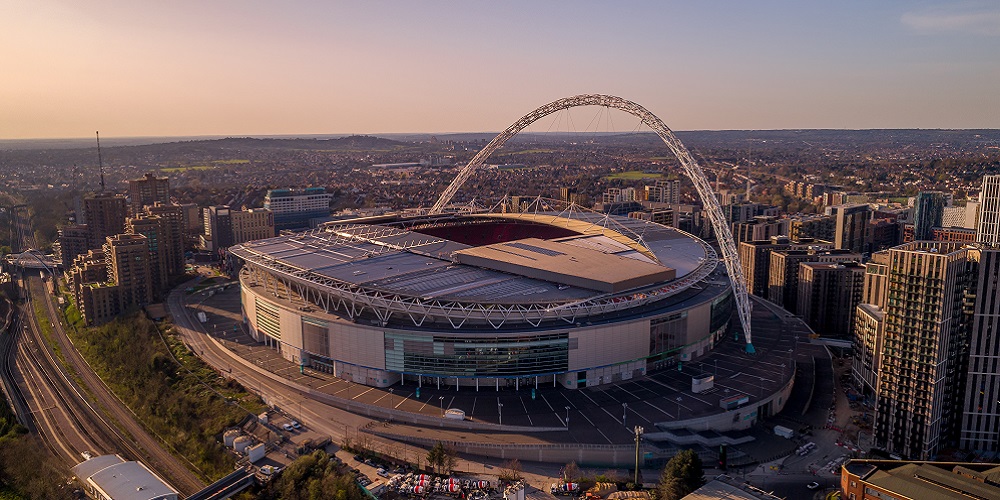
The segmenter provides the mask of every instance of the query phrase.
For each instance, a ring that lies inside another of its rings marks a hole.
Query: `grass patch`
[[[188,166],[168,167],[159,169],[161,172],[170,173],[178,173],[188,171],[211,170],[217,167],[208,165],[207,165],[198,165],[194,166]]]
[[[619,172],[606,176],[606,179],[613,180],[631,180],[654,179],[660,179],[665,176],[661,173],[652,173],[641,171],[627,171],[623,172]]]
[[[553,149],[529,149],[525,150],[511,152],[503,152],[500,156],[509,154],[512,155],[535,154],[541,154],[554,153],[557,151]]]
[[[49,300],[48,295],[44,295],[41,300],[33,300],[32,303],[36,321],[46,342],[52,349],[61,364],[66,365],[65,358],[57,341],[54,336],[54,330],[46,310],[41,301],[42,300]]]
[[[13,490],[7,487],[0,487],[0,500],[27,500],[27,498],[19,494]]]
[[[224,448],[219,437],[226,428],[237,424],[246,416],[263,412],[265,405],[236,382],[223,379],[210,367],[194,355],[168,328],[162,339],[155,324],[139,312],[102,326],[82,329],[72,335],[78,349],[117,396],[137,415],[144,425],[177,453],[195,465],[200,471],[214,480],[232,471],[235,460]]]

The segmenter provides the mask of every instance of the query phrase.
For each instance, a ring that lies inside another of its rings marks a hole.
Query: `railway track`
[[[138,422],[137,418],[97,375],[65,334],[54,305],[45,292],[39,279],[31,277],[29,289],[32,296],[41,298],[53,328],[55,339],[68,364],[76,373],[94,399],[93,403],[74,385],[85,404],[111,434],[108,438],[130,459],[142,461],[161,474],[182,493],[190,494],[201,490],[207,482],[192,471],[193,465],[183,462],[168,451],[157,437],[153,436]],[[110,425],[109,419],[118,425]],[[57,364],[57,368],[62,372],[61,366]]]
[[[6,360],[4,373],[13,383],[13,396],[23,403],[29,418],[29,430],[37,431],[46,447],[62,462],[72,466],[83,460],[82,452],[117,453],[128,459],[141,461],[162,476],[183,495],[189,495],[202,489],[207,481],[191,470],[198,470],[192,464],[180,460],[168,451],[160,440],[150,434],[127,407],[119,400],[89,366],[67,337],[59,320],[61,315],[53,303],[39,277],[25,274],[22,292],[25,296],[18,319],[6,341],[9,347],[4,353]],[[65,360],[58,360],[36,319],[32,300],[39,300],[52,327],[54,340]],[[19,213],[16,219],[21,249],[34,247],[28,218]],[[74,377],[69,376],[66,366],[74,372]]]

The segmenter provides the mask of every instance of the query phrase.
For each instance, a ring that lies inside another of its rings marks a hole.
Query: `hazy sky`
[[[1000,128],[1000,2],[804,1],[505,1],[501,2],[455,1],[210,1],[0,0],[0,139],[91,136],[96,129],[104,136],[319,134],[344,133],[497,131],[540,104],[578,93],[613,93],[644,105],[674,129],[893,128]]]

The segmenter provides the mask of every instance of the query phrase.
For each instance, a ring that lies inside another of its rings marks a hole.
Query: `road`
[[[194,317],[194,308],[185,305],[185,289],[196,283],[190,282],[174,289],[168,297],[167,304],[177,332],[189,348],[204,361],[227,376],[236,380],[249,390],[258,393],[263,399],[304,424],[306,428],[321,435],[330,436],[334,443],[342,443],[345,437],[364,440],[370,443],[372,448],[382,450],[391,449],[396,455],[414,463],[426,456],[427,450],[362,433],[357,430],[374,422],[371,419],[342,410],[312,399],[288,385],[247,368],[233,358],[234,354],[210,337],[202,325]],[[527,483],[537,488],[545,488],[558,474],[559,466],[547,464],[524,464]],[[495,475],[502,460],[476,457],[475,461],[463,457],[456,465],[457,470],[486,475]],[[224,329],[232,328],[231,322],[217,327]],[[531,496],[538,496],[541,492],[533,491]],[[540,496],[552,498],[545,493]]]

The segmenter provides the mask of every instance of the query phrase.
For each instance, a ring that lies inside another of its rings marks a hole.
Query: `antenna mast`
[[[101,183],[101,192],[103,193],[105,190],[105,183],[103,167],[103,163],[101,153],[100,143],[99,136],[99,131],[96,131],[97,141],[97,146],[99,159],[99,163]]]

